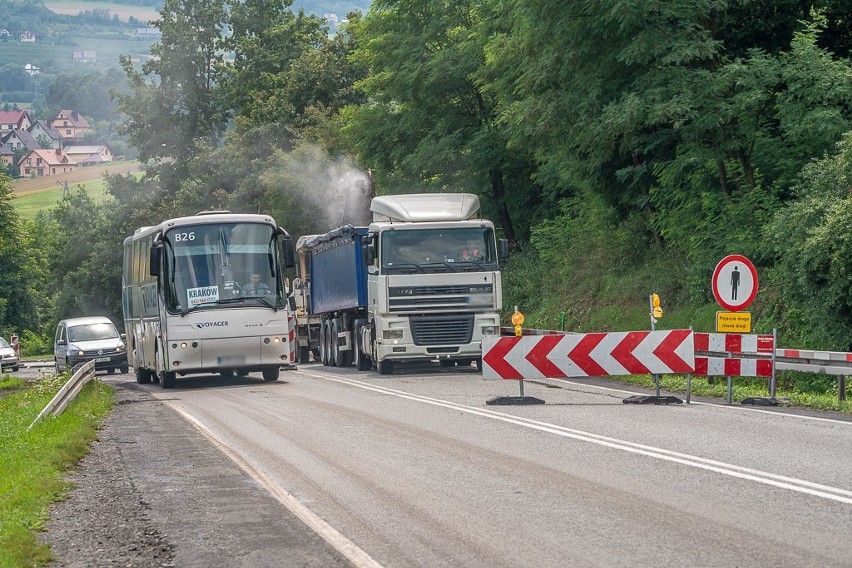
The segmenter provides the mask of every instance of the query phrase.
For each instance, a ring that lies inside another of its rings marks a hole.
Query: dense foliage
[[[710,326],[715,306],[708,285],[714,264],[727,253],[745,254],[758,264],[762,287],[753,311],[758,331],[778,330],[785,345],[852,351],[852,267],[850,190],[852,183],[852,17],[847,0],[673,0],[663,3],[634,0],[375,0],[366,14],[352,13],[339,33],[331,35],[320,18],[273,0],[168,0],[160,12],[161,41],[151,49],[156,57],[139,66],[127,57],[122,64],[128,88],[115,96],[123,131],[148,167],[144,178],[118,177],[108,180],[113,201],[100,205],[73,194],[38,229],[12,224],[8,230],[26,235],[49,230],[52,237],[41,239],[55,283],[43,298],[11,296],[0,288],[0,330],[22,327],[37,330],[57,317],[99,312],[119,318],[119,243],[136,227],[207,208],[269,213],[296,235],[328,230],[340,217],[334,206],[340,180],[361,168],[373,170],[378,192],[469,191],[481,194],[485,210],[516,247],[504,276],[506,306],[522,305],[533,327],[567,327],[583,331],[647,325],[647,293],[655,289],[667,301],[665,325]],[[10,260],[22,282],[39,263],[22,253]]]

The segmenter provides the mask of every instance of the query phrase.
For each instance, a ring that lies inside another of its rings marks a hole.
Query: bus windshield
[[[448,272],[494,270],[497,260],[493,228],[488,227],[466,227],[462,228],[437,228],[384,231],[381,238],[381,258],[383,273]]]
[[[219,223],[180,226],[169,230],[163,234],[165,254],[163,277],[167,309],[173,313],[185,313],[190,310],[213,306],[231,305],[235,306],[264,305],[275,309],[283,307],[285,298],[282,286],[277,251],[277,234],[273,226],[259,223]]]

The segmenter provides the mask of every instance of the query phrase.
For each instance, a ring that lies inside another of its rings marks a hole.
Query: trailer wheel
[[[334,320],[332,324],[332,334],[335,357],[335,363],[337,367],[347,367],[351,366],[351,351],[344,350],[340,350],[339,345],[339,334],[341,331],[338,326],[337,320]]]
[[[337,360],[337,353],[336,336],[334,333],[335,327],[332,321],[328,321],[326,325],[326,341],[328,356],[328,366],[336,366]]]
[[[321,363],[325,366],[329,365],[329,358],[328,347],[327,332],[328,330],[327,326],[327,322],[323,320],[320,325],[320,335],[319,339],[320,347],[320,359]]]

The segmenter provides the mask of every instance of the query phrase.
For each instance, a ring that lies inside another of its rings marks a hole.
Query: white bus
[[[292,360],[288,323],[289,310],[283,275],[284,268],[294,266],[295,251],[291,237],[268,216],[219,212],[202,212],[195,216],[170,219],[156,226],[139,228],[125,240],[122,279],[122,300],[129,361],[134,368],[138,383],[159,382],[163,388],[174,388],[178,374],[217,373],[223,376],[261,372],[266,381],[277,381],[281,367]]]

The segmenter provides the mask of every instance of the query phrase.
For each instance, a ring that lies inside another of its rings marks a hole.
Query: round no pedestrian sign
[[[758,278],[756,270],[751,261],[742,255],[729,255],[722,259],[715,268],[712,279],[712,290],[717,301],[724,309],[734,312],[747,308],[753,301],[756,295],[758,287]]]

